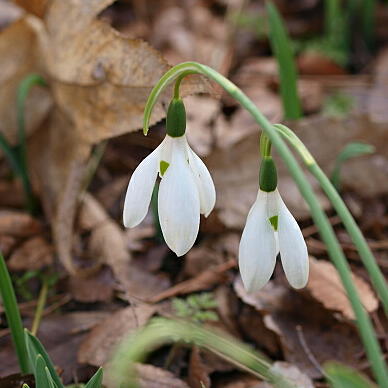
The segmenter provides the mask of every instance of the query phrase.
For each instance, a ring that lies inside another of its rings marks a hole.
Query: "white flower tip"
[[[125,228],[132,228],[136,226],[140,223],[140,221],[132,220],[131,220],[129,216],[128,218],[124,212],[123,217],[123,224]]]
[[[175,253],[177,257],[181,257],[183,256],[192,248],[193,244],[193,242],[191,245],[183,244],[175,244],[173,247],[171,243],[171,242],[167,244],[171,250]]]
[[[287,279],[289,283],[293,288],[298,289],[304,288],[307,284],[308,283],[309,271],[309,264],[308,257],[306,254],[306,258],[305,258],[299,262],[297,266],[294,267],[292,271],[288,270],[289,271],[285,271]]]
[[[261,279],[261,281],[257,281],[259,280],[253,276],[245,277],[241,276],[242,280],[242,282],[247,293],[251,294],[256,292],[263,288],[268,281],[270,279]]]

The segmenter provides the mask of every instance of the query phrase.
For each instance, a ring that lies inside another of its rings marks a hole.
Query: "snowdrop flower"
[[[188,144],[185,133],[186,123],[184,106],[181,99],[173,99],[169,107],[167,115],[167,135],[159,146],[147,157],[141,162],[132,175],[126,193],[123,215],[123,222],[126,227],[133,227],[139,224],[147,214],[155,182],[158,174],[161,178],[158,196],[158,211],[161,228],[165,240],[170,249],[175,252],[177,256],[182,256],[193,246],[199,230],[200,214],[204,214],[206,218],[214,207],[216,198],[214,183],[204,163],[192,150]]]
[[[240,243],[239,252],[239,267],[244,286],[248,292],[255,292],[264,286],[269,280],[273,273],[276,262],[276,256],[280,252],[281,261],[287,279],[291,286],[298,289],[303,287],[307,284],[309,268],[307,248],[301,231],[296,221],[284,203],[277,189],[276,168],[271,157],[264,157],[260,172],[260,188],[255,202],[249,212]]]

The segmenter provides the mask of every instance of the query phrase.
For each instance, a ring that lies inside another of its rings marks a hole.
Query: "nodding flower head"
[[[123,215],[123,222],[126,227],[133,227],[139,224],[145,217],[147,213],[158,173],[161,178],[158,196],[158,213],[162,232],[167,245],[179,256],[183,255],[194,245],[199,229],[200,214],[204,214],[206,218],[214,207],[216,198],[215,187],[209,172],[203,162],[193,151],[188,144],[185,133],[185,124],[184,107],[181,100],[174,99],[170,104],[167,116],[167,135],[159,146],[147,157],[141,162],[132,175],[126,193]]]
[[[239,266],[243,283],[248,292],[255,292],[264,286],[269,280],[273,273],[276,262],[276,256],[280,252],[281,261],[288,281],[292,287],[299,289],[307,284],[309,268],[307,248],[301,231],[296,221],[284,203],[276,187],[277,183],[275,166],[271,158],[264,158],[260,173],[260,188],[255,202],[249,212],[240,243],[239,252]]]

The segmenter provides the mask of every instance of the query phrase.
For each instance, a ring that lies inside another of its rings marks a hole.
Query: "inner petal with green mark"
[[[162,177],[168,168],[170,164],[167,162],[163,160],[161,160],[160,163],[160,173]]]
[[[274,215],[276,216],[273,216],[269,218],[269,222],[270,222],[275,232],[276,231],[278,230],[278,215]]]

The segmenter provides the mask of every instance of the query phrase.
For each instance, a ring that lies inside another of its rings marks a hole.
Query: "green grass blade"
[[[331,388],[377,388],[377,386],[373,383],[366,377],[362,375],[357,371],[347,366],[332,362],[329,362],[324,368],[328,378],[329,382]]]
[[[36,358],[40,355],[44,360],[47,367],[57,387],[60,388],[64,387],[60,379],[55,370],[55,368],[49,356],[40,341],[27,330],[25,330],[25,341],[27,346],[28,354],[31,366],[35,367],[35,362]],[[36,370],[33,372],[36,373]]]
[[[21,318],[15,294],[9,273],[7,269],[5,261],[1,253],[0,254],[0,291],[7,320],[18,359],[21,373],[26,374],[30,372],[28,361],[27,351],[24,339],[23,327]]]
[[[36,358],[35,365],[35,372],[34,374],[36,387],[41,388],[51,388],[48,379],[46,372],[46,364],[42,356],[38,355]]]
[[[335,165],[331,177],[331,181],[334,186],[338,191],[340,188],[340,180],[341,170],[343,163],[352,158],[364,155],[373,153],[375,149],[372,145],[357,142],[353,142],[346,145],[339,154],[336,159]]]
[[[269,24],[269,35],[272,51],[276,58],[278,64],[280,88],[285,119],[299,119],[302,115],[301,106],[297,88],[297,73],[293,54],[288,35],[279,13],[275,5],[268,1],[266,5]]]
[[[103,373],[103,369],[101,368],[100,367],[97,371],[85,386],[85,388],[100,388],[102,384]]]

